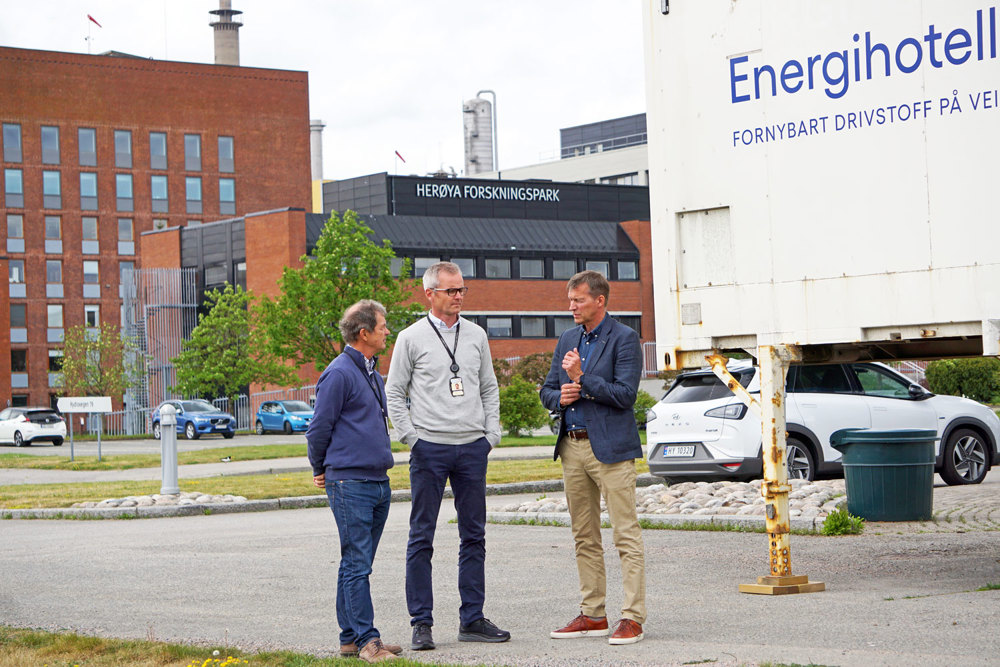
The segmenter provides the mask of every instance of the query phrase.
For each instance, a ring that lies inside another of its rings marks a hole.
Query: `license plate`
[[[667,446],[663,448],[663,458],[686,457],[693,457],[695,452],[695,445],[675,445],[673,446]]]

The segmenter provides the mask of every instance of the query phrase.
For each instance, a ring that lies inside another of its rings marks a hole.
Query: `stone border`
[[[715,515],[675,514],[671,515],[655,514],[639,514],[638,518],[655,525],[663,526],[667,528],[687,525],[722,526],[731,526],[763,531],[765,527],[765,518],[761,516],[733,515]],[[506,524],[514,524],[524,520],[532,520],[544,523],[553,523],[563,526],[570,526],[570,514],[561,512],[487,512],[487,522]],[[816,518],[791,518],[790,529],[819,532],[825,520]],[[611,522],[608,513],[602,513],[601,518],[602,522]]]

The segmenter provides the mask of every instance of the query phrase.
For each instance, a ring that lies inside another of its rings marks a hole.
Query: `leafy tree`
[[[61,367],[63,396],[108,396],[120,400],[127,388],[140,376],[142,369],[142,359],[133,340],[122,336],[117,326],[108,322],[102,322],[98,328],[87,328],[81,325],[68,328],[65,332]]]
[[[500,387],[505,387],[509,384],[514,371],[513,370],[513,365],[509,360],[502,358],[494,358],[492,361],[494,372]]]
[[[304,267],[298,268],[286,267],[278,283],[282,293],[274,300],[264,296],[260,303],[261,323],[266,331],[270,353],[293,362],[297,368],[311,361],[319,371],[342,351],[344,345],[337,325],[346,308],[362,299],[374,299],[386,306],[388,326],[394,333],[409,324],[424,307],[413,299],[412,289],[418,285],[416,280],[392,276],[391,261],[395,256],[387,239],[379,246],[369,238],[373,231],[351,211],[346,211],[342,216],[332,213],[319,238],[313,256],[303,256]],[[410,267],[408,260],[403,263],[401,275],[409,275]]]
[[[657,403],[656,399],[646,391],[640,389],[637,394],[636,401],[634,405],[634,414],[637,426],[640,428],[645,428],[647,411]]]
[[[552,357],[552,353],[534,353],[521,358],[514,366],[513,372],[521,376],[530,383],[540,387],[543,383],[551,367]]]
[[[1000,360],[992,357],[931,361],[926,370],[926,377],[930,390],[935,393],[965,396],[974,400],[985,403],[994,403],[1000,401]]]
[[[545,426],[549,422],[548,412],[541,403],[536,386],[517,374],[513,374],[508,385],[500,389],[500,423],[510,436],[517,437],[524,431],[528,431]]]
[[[192,332],[190,339],[183,341],[181,353],[172,360],[176,368],[177,385],[171,389],[189,396],[227,396],[230,400],[230,405],[234,405],[236,396],[250,383],[283,385],[293,383],[298,378],[293,370],[267,353],[263,332],[255,321],[254,312],[250,307],[252,296],[241,287],[227,284],[223,290],[210,290],[205,296],[208,313],[199,315],[199,322]]]

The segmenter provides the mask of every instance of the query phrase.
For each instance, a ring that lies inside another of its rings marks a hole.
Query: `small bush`
[[[529,431],[546,425],[549,420],[548,412],[541,403],[536,387],[518,374],[514,374],[507,385],[500,389],[500,423],[510,436],[517,437],[524,431]]]
[[[860,534],[864,529],[864,519],[849,514],[846,508],[841,507],[828,515],[823,524],[821,532],[825,535],[833,535]]]
[[[929,388],[933,393],[962,396],[984,403],[994,403],[1000,396],[1000,359],[989,357],[980,358],[941,360],[932,362],[927,366],[926,375]]]
[[[647,392],[639,389],[634,407],[634,414],[637,426],[644,429],[646,422],[646,412],[656,404],[657,400]]]

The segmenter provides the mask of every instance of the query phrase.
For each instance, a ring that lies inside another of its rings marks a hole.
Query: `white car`
[[[935,471],[950,485],[980,483],[992,465],[1000,463],[1000,419],[989,407],[965,398],[932,394],[879,362],[820,365],[792,365],[786,380],[787,465],[790,478],[813,479],[818,475],[842,474],[841,453],[831,447],[830,438],[836,430],[853,427],[876,430],[933,429],[937,434]],[[762,477],[761,421],[708,369],[679,374],[667,393],[647,414],[646,458],[651,472],[672,482],[686,480],[750,479]],[[735,361],[727,368],[751,394],[759,394],[759,372],[751,361]]]
[[[50,408],[12,407],[0,411],[0,443],[11,443],[18,447],[31,444],[38,441],[49,441],[58,446],[62,446],[66,433],[66,424],[62,417],[54,410]]]

